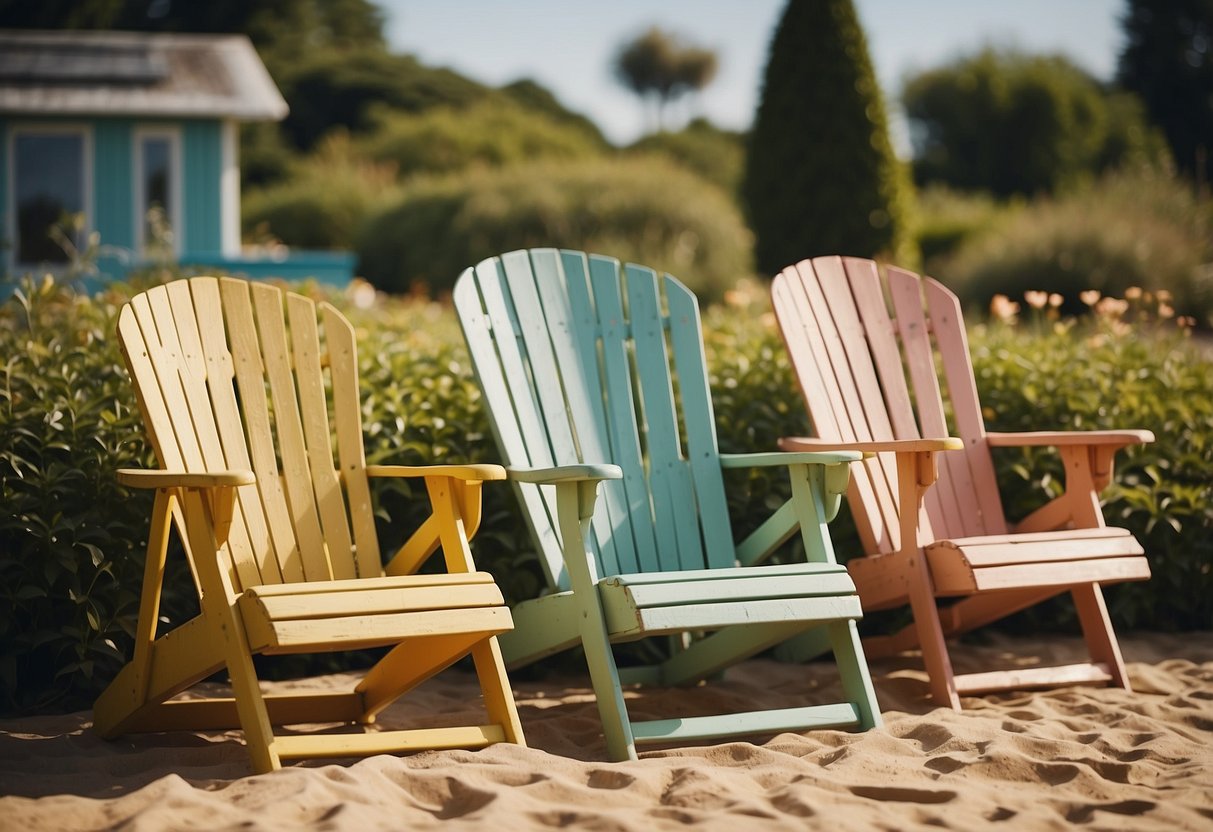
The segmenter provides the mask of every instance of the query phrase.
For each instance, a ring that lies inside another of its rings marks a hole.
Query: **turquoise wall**
[[[93,122],[93,187],[92,226],[99,234],[103,244],[117,246],[134,251],[135,235],[132,135],[133,121],[125,119],[106,119]]]
[[[183,192],[184,196],[182,253],[220,252],[222,248],[221,223],[221,190],[222,156],[220,123],[216,121],[190,121],[183,124],[182,140]]]
[[[8,207],[7,203],[8,193],[7,171],[8,167],[8,121],[0,117],[0,277],[4,274],[9,244],[8,235]]]

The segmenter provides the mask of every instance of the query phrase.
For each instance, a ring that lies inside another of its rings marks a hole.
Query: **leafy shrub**
[[[1035,199],[1021,211],[1009,212],[985,233],[973,237],[936,268],[935,276],[947,283],[969,304],[985,309],[996,293],[1019,296],[1026,290],[1043,289],[1063,295],[1068,311],[1080,311],[1079,294],[1093,288],[1107,295],[1121,295],[1131,286],[1171,292],[1178,312],[1197,316],[1205,326],[1213,321],[1213,201],[1198,199],[1186,184],[1170,176],[1146,171],[1109,175],[1092,186],[1061,197]]]
[[[1006,214],[1020,206],[1016,203],[1001,204],[985,193],[956,191],[941,185],[932,185],[920,190],[917,195],[914,219],[915,235],[923,257],[924,267],[928,273],[935,273],[934,265],[969,240],[987,231],[1003,220]]]
[[[1160,133],[1148,126],[1140,100],[1128,93],[1106,94],[1094,78],[1063,57],[1030,55],[987,48],[978,53],[915,76],[906,83],[902,96],[915,141],[914,171],[918,182],[940,182],[956,188],[987,190],[999,196],[1049,192],[1091,176],[1110,167],[1141,160],[1162,161],[1169,157]]]
[[[738,193],[744,166],[745,147],[742,134],[718,128],[701,118],[692,121],[683,130],[676,132],[659,132],[643,137],[628,148],[628,153],[657,154],[666,156],[682,164],[705,179],[714,183],[731,195]]]
[[[371,163],[354,152],[347,134],[338,132],[325,138],[313,154],[295,166],[294,175],[282,182],[248,192],[243,200],[242,219],[245,238],[258,240],[269,237],[289,245],[307,248],[352,248],[358,232],[372,210],[399,194],[395,166]]]
[[[991,324],[970,330],[975,371],[989,430],[1142,428],[1154,431],[1156,442],[1119,452],[1113,484],[1102,495],[1107,522],[1131,529],[1145,547],[1154,574],[1149,582],[1121,585],[1108,589],[1112,615],[1131,626],[1159,629],[1207,629],[1213,626],[1213,426],[1213,358],[1173,328],[1168,330],[1139,322],[1131,327],[1119,318],[1124,302],[1107,304],[1112,311],[1083,320],[1049,321],[1040,311],[1028,325]],[[1043,449],[998,450],[995,459],[1008,515],[1019,518],[1061,492],[1065,477],[1057,454]],[[1057,624],[1037,618],[1028,620],[1035,626]]]
[[[552,246],[603,252],[678,274],[704,299],[718,298],[729,285],[750,272],[750,237],[736,209],[719,190],[669,162],[656,159],[624,159],[576,163],[544,162],[414,182],[400,201],[369,220],[358,247],[361,274],[385,291],[401,291],[420,281],[436,292],[448,291],[460,273],[483,258],[506,251],[533,246]]]
[[[361,142],[362,151],[375,162],[394,164],[402,175],[421,173],[450,173],[477,166],[498,167],[542,158],[561,159],[586,159],[602,153],[606,144],[599,136],[578,125],[560,121],[548,115],[526,110],[516,104],[486,100],[464,108],[433,108],[417,114],[381,111],[375,131]]]
[[[115,480],[116,467],[147,465],[150,453],[142,435],[140,418],[113,335],[118,305],[113,297],[79,298],[49,280],[36,284],[27,280],[0,311],[0,354],[6,355],[0,397],[0,539],[0,711],[47,708],[60,703],[79,705],[121,666],[120,644],[128,645],[137,609],[150,500],[147,494],[129,495]]]

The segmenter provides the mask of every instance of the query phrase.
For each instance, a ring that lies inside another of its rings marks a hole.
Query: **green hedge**
[[[954,254],[933,266],[935,276],[947,283],[969,304],[984,309],[997,292],[1017,296],[1028,290],[1046,290],[1064,295],[1069,312],[1081,309],[1078,297],[1083,290],[1096,289],[1106,294],[1122,295],[1129,287],[1170,290],[1179,313],[1196,316],[1204,327],[1213,326],[1213,200],[1196,195],[1189,184],[1169,175],[1146,170],[1110,174],[1092,185],[1055,198],[1040,197],[1015,210],[993,216],[983,231],[967,237]]]
[[[735,205],[717,188],[667,159],[639,158],[572,163],[540,162],[413,182],[402,200],[369,219],[359,242],[360,274],[385,291],[403,291],[419,281],[435,292],[448,291],[465,268],[497,253],[538,245],[607,252],[688,278],[690,287],[703,298],[717,298],[740,277],[752,273],[751,238]]]
[[[7,356],[0,396],[0,564],[0,712],[85,707],[130,654],[151,499],[116,485],[114,468],[152,462],[112,334],[116,311],[131,290],[123,286],[89,300],[48,282],[33,286],[0,307],[0,354]],[[1118,484],[1107,493],[1107,517],[1139,534],[1152,557],[1154,580],[1111,589],[1112,615],[1123,625],[1167,629],[1209,629],[1213,618],[1213,359],[1184,338],[1094,318],[1075,325],[1046,321],[972,327],[971,338],[980,389],[992,429],[1137,426],[1154,430],[1160,441],[1122,456]],[[492,461],[497,458],[458,328],[448,306],[417,298],[381,300],[372,310],[347,309],[358,330],[368,458],[374,462]],[[706,346],[723,451],[768,450],[780,435],[805,432],[808,424],[762,289],[742,286],[705,312]],[[496,574],[511,601],[534,595],[543,579],[509,487],[486,487],[485,520],[473,546],[479,564]],[[1050,456],[1005,453],[996,458],[1008,508],[1015,517],[1057,492],[1060,470]],[[385,550],[404,539],[429,510],[421,493],[404,480],[376,489],[377,517]],[[730,510],[740,535],[787,495],[786,480],[770,472],[731,475]],[[181,556],[173,555],[168,594],[161,612],[166,627],[179,623],[197,609]],[[836,521],[833,534],[840,557],[856,552],[854,533]],[[1065,623],[1057,619],[1034,619],[1032,625],[1048,629]]]

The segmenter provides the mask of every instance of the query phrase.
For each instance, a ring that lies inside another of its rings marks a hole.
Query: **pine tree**
[[[771,274],[801,259],[824,254],[871,256],[882,252],[906,264],[914,260],[906,228],[907,175],[891,148],[884,107],[868,54],[866,42],[851,0],[789,0],[772,42],[759,107],[750,138],[743,195],[756,239],[756,261],[762,273]]]
[[[1179,168],[1187,174],[1213,184],[1213,0],[1130,0],[1123,22],[1127,43],[1119,61],[1118,79],[1121,86],[1140,95],[1151,119],[1163,130]]]

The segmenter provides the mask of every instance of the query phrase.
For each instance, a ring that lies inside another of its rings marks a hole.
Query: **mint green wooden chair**
[[[463,272],[453,296],[501,453],[523,506],[552,591],[513,608],[515,630],[500,637],[507,666],[522,665],[581,643],[584,648],[611,759],[636,758],[636,744],[822,728],[869,728],[880,724],[879,712],[854,623],[862,614],[853,583],[834,555],[825,523],[836,513],[856,452],[721,454],[718,450],[696,297],[673,277],[601,256],[547,249],[507,253]],[[620,684],[678,685],[695,683],[793,636],[815,630],[821,653],[833,649],[848,702],[777,710],[630,722]],[[771,465],[787,466],[794,497],[748,537],[735,546],[726,504],[722,469]],[[676,633],[682,648],[660,665],[618,669],[611,644]],[[756,565],[799,530],[809,562],[792,565]]]

